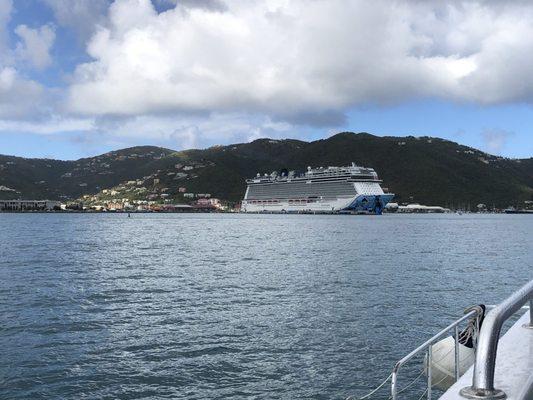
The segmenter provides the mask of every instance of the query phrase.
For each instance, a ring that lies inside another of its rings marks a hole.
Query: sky
[[[437,136],[507,157],[518,158],[533,157],[533,3],[525,0],[507,1],[335,0],[0,0],[0,154],[67,159],[76,159],[136,145],[158,145],[178,150],[249,141],[262,137],[316,140],[344,131],[367,132],[384,136]]]

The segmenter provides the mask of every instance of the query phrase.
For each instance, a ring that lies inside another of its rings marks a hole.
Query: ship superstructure
[[[380,180],[374,169],[358,166],[354,163],[344,168],[335,166],[315,168],[308,167],[306,172],[298,175],[293,171],[284,170],[262,175],[258,174],[253,179],[247,179],[247,189],[243,200],[241,209],[246,212],[334,212],[347,211],[379,214],[394,195],[383,191]]]

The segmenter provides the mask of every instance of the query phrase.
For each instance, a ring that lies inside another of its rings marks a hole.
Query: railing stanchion
[[[532,328],[533,328],[533,296],[530,300],[530,318],[529,327]]]
[[[533,279],[531,281],[515,292],[489,312],[485,318],[478,336],[476,356],[474,364],[472,385],[461,389],[460,394],[464,397],[470,399],[500,400],[506,398],[506,394],[501,390],[494,387],[494,383],[497,351],[501,330],[504,322],[520,309],[528,302],[531,304],[533,297]],[[524,325],[528,328],[531,326],[531,319],[529,324]]]
[[[391,379],[391,394],[392,400],[397,400],[397,372],[396,367],[393,371]]]
[[[431,394],[432,378],[431,368],[432,358],[432,345],[429,345],[428,350],[427,365],[428,363],[427,383],[427,400],[431,400],[432,392]]]
[[[455,378],[456,382],[459,378],[459,330],[457,325],[456,325],[454,330],[455,336],[455,367],[454,365]]]

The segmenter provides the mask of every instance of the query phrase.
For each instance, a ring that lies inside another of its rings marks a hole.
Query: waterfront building
[[[222,205],[219,199],[215,198],[200,198],[194,202],[194,207],[200,209],[221,209]]]
[[[124,208],[124,204],[121,202],[108,202],[106,206],[107,209],[112,211],[121,210]]]
[[[0,200],[0,211],[49,211],[61,208],[61,204],[59,201],[43,200]]]
[[[443,213],[450,212],[450,210],[446,208],[439,206],[429,206],[423,205],[417,203],[409,204],[405,206],[397,206],[397,213]]]
[[[192,210],[192,206],[185,204],[164,204],[166,205],[162,205],[161,210],[164,211],[171,212],[175,212],[180,211],[180,212]]]

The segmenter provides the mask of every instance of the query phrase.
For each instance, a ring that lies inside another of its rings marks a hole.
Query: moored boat
[[[327,213],[346,212],[376,214],[380,214],[394,195],[390,193],[386,193],[381,186],[381,181],[374,169],[358,166],[354,162],[350,166],[342,167],[313,168],[308,167],[306,172],[298,175],[293,171],[284,170],[262,175],[258,174],[254,178],[246,180],[247,188],[241,207],[243,212],[286,212],[290,213],[311,212],[320,212]]]

